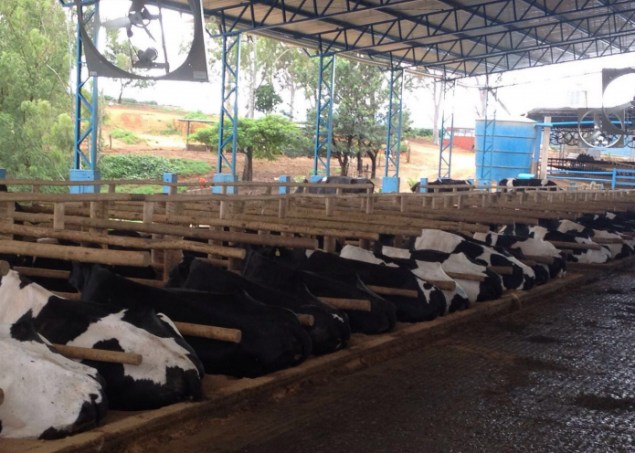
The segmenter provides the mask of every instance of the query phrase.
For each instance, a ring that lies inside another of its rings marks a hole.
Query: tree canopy
[[[301,130],[287,118],[277,115],[269,115],[258,119],[240,118],[238,122],[238,130],[237,151],[245,154],[246,158],[242,177],[243,181],[251,181],[253,173],[253,158],[259,158],[274,159],[290,148],[306,146],[302,139]],[[198,129],[190,138],[205,144],[213,149],[218,145],[219,125],[217,124],[211,127]],[[228,121],[226,127],[232,127]]]
[[[65,14],[56,0],[3,0],[0,4],[0,167],[6,168],[12,177],[34,177],[48,179],[60,179],[66,177],[71,160],[73,123],[70,114],[72,110],[72,98],[68,91],[70,68],[69,44],[70,40]]]

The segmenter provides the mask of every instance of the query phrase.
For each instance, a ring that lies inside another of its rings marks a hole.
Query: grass
[[[118,128],[111,131],[110,136],[115,139],[119,140],[127,144],[137,144],[145,141],[139,137],[134,133],[130,131],[123,129]]]

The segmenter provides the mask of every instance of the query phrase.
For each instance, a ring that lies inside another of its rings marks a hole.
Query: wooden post
[[[0,202],[0,223],[9,225],[13,225],[14,220],[13,220],[15,209],[15,203],[11,201],[4,202]],[[6,239],[10,240],[14,238],[12,234],[7,234],[5,235],[0,235],[0,239]]]
[[[56,230],[63,230],[64,228],[65,203],[54,203],[53,227]]]
[[[164,257],[163,264],[163,280],[167,281],[169,277],[169,274],[174,267],[182,260],[182,252],[179,250],[165,250],[163,253]],[[168,222],[175,216],[179,215],[182,209],[182,204],[178,202],[168,201],[166,204],[166,218]],[[182,236],[166,236],[166,239],[182,239]],[[170,195],[176,192],[176,187],[172,186],[170,188]]]

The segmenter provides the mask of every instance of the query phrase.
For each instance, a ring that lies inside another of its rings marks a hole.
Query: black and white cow
[[[196,355],[167,318],[149,309],[136,309],[122,310],[117,307],[59,298],[44,288],[22,277],[15,271],[9,270],[7,275],[0,277],[0,322],[13,323],[25,318],[33,318],[34,327],[38,333],[51,342],[73,346],[137,353],[143,355],[143,362],[139,365],[120,364],[88,361],[83,362],[96,368],[106,381],[110,408],[128,410],[152,409],[176,402],[202,398],[201,380],[203,369]]]
[[[265,305],[243,292],[219,293],[181,289],[164,289],[143,285],[124,278],[98,265],[84,265],[75,262],[70,279],[86,300],[115,305],[125,308],[154,309],[165,314],[175,321],[203,324],[242,330],[242,340],[238,344],[205,338],[185,336],[187,340],[202,361],[206,372],[212,374],[225,374],[240,377],[254,377],[299,364],[311,353],[311,340],[309,334],[303,329],[294,313],[287,309]]]
[[[434,297],[440,300],[436,291],[440,291],[443,296],[444,309],[442,314],[446,314],[469,307],[469,301],[466,294],[462,288],[453,281],[442,269],[439,263],[431,263],[417,262],[416,268],[410,268],[406,266],[400,267],[394,262],[388,262],[381,259],[370,251],[351,245],[345,245],[340,253],[340,257],[344,258],[349,261],[354,261],[368,263],[381,268],[394,269],[399,269],[401,273],[405,270],[414,276],[416,285],[423,294],[425,298],[423,304],[433,306],[435,302],[430,302]],[[429,281],[436,281],[454,282],[454,289],[436,289]],[[399,304],[396,304],[397,310],[397,315],[400,320],[399,310],[400,310]],[[402,249],[407,255],[407,259],[411,256],[408,250]]]
[[[323,185],[325,187],[307,187],[309,188],[299,187],[296,189],[296,193],[330,194],[335,194],[338,189],[327,186],[330,184],[349,184],[353,187],[347,188],[342,188],[340,193],[367,193],[368,189],[357,186],[364,185],[368,185],[372,186],[371,193],[374,189],[374,184],[369,178],[355,178],[347,176],[328,176],[320,179],[316,184]],[[308,183],[309,181],[305,179],[303,183]]]
[[[505,192],[522,191],[528,187],[544,189],[545,190],[553,191],[557,190],[557,184],[553,180],[534,178],[523,179],[515,178],[506,178],[498,181],[498,187],[503,187]]]
[[[475,262],[489,266],[495,266],[508,267],[512,269],[511,273],[501,274],[503,289],[520,289],[527,290],[532,288],[535,282],[535,274],[533,270],[504,250],[497,250],[479,241],[456,234],[434,229],[423,229],[421,235],[416,238],[414,246],[415,251],[420,250],[429,250],[452,254],[462,253]]]
[[[424,282],[418,282],[416,277],[406,269],[384,266],[359,260],[349,259],[329,253],[316,251],[311,253],[303,268],[309,271],[316,272],[353,285],[360,281],[367,285],[413,290],[417,291],[417,297],[413,298],[400,295],[382,295],[382,297],[395,305],[397,319],[402,322],[417,322],[431,320],[446,313],[446,303],[444,294],[433,286]]]
[[[352,331],[369,334],[375,334],[387,332],[394,328],[396,321],[395,305],[380,297],[367,288],[360,280],[353,284],[335,279],[315,272],[302,270],[306,257],[302,258],[303,262],[294,262],[286,261],[283,257],[275,258],[256,251],[250,251],[243,263],[242,273],[245,278],[267,286],[298,294],[308,291],[319,298],[324,297],[331,297],[351,299],[362,299],[370,301],[370,311],[344,310],[348,316]]]
[[[53,351],[36,332],[28,318],[13,324],[0,323],[0,355],[2,362],[0,369],[0,387],[4,393],[4,400],[0,405],[0,438],[29,438],[50,439],[59,438],[95,427],[104,417],[107,411],[107,400],[104,393],[103,380],[94,368],[73,361]]]
[[[505,235],[510,235],[522,238],[534,238],[546,241],[568,242],[576,244],[588,244],[597,247],[597,244],[591,239],[587,233],[581,234],[574,234],[571,232],[562,232],[557,230],[559,223],[547,222],[550,223],[549,227],[541,225],[532,225],[520,224],[508,225],[502,228],[499,233]],[[599,249],[572,249],[566,256],[568,261],[582,263],[605,263],[612,259],[612,253],[608,247],[602,247]]]
[[[475,303],[497,299],[503,294],[503,288],[502,281],[500,276],[487,268],[485,264],[476,262],[468,257],[463,253],[447,253],[434,250],[409,250],[392,247],[384,246],[380,256],[384,260],[397,263],[401,266],[408,267],[418,274],[428,278],[433,278],[437,275],[443,276],[443,274],[451,276],[456,283],[460,297],[466,297],[468,301],[465,307]],[[437,268],[440,264],[442,272]]]
[[[562,277],[566,272],[566,261],[557,248],[551,243],[541,239],[528,237],[520,238],[507,235],[503,235],[492,232],[483,233],[476,233],[472,237],[491,246],[495,246],[510,251],[516,258],[520,259],[527,258],[530,262],[532,259],[543,257],[552,262],[545,264],[537,263],[532,266],[536,275],[536,283],[545,283],[548,279]]]
[[[632,255],[634,251],[631,240],[625,240],[619,233],[612,228],[610,230],[590,227],[566,219],[558,221],[557,230],[566,234],[581,235],[586,235],[595,242],[599,243],[610,250],[613,259],[620,259]]]
[[[329,307],[307,292],[302,296],[277,290],[252,282],[237,274],[215,266],[209,262],[201,259],[186,259],[171,272],[167,286],[214,292],[227,292],[244,291],[256,299],[266,304],[286,308],[298,314],[305,314],[313,316],[314,320],[313,325],[305,327],[311,336],[314,354],[319,355],[336,351],[345,347],[350,339],[350,327],[346,313]]]

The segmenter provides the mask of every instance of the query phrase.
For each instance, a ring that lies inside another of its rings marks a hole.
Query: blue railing
[[[620,169],[614,168],[610,171],[585,171],[561,170],[551,169],[548,173],[548,178],[555,179],[578,181],[585,181],[605,184],[613,190],[617,188],[631,187],[635,187],[635,170]]]

